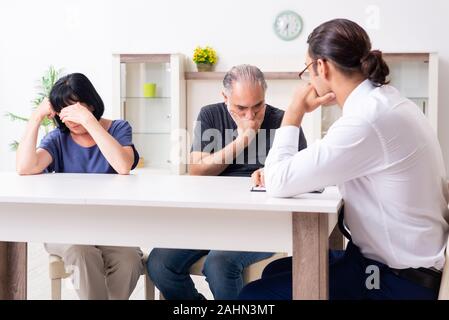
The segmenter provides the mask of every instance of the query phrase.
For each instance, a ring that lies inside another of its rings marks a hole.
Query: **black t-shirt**
[[[228,111],[225,103],[218,103],[203,107],[198,116],[194,131],[194,138],[191,151],[211,153],[217,152],[237,138],[237,126]],[[236,157],[233,161],[220,175],[223,176],[249,176],[255,171],[264,166],[266,157],[272,145],[276,129],[280,127],[284,113],[284,111],[273,107],[267,104],[264,119],[258,134],[248,147]],[[302,150],[308,146],[303,132],[301,128],[300,132],[298,150]]]

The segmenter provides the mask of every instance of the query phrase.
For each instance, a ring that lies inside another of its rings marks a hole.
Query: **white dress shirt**
[[[367,79],[351,93],[344,104],[342,117],[333,124],[324,138],[301,151],[297,151],[299,129],[291,125],[278,129],[271,149],[265,163],[265,182],[268,194],[277,197],[288,197],[337,184],[345,202],[345,222],[350,230],[354,244],[358,246],[365,257],[384,263],[393,268],[403,268],[434,267],[442,270],[445,260],[444,255],[449,229],[448,191],[442,154],[436,134],[419,108],[391,86],[374,87]]]

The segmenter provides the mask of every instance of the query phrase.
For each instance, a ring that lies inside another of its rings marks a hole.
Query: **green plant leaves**
[[[9,144],[10,150],[12,151],[16,151],[18,147],[19,143],[19,142],[15,140]]]
[[[32,105],[33,105],[32,110],[35,110],[45,98],[49,97],[50,92],[55,83],[59,79],[62,74],[62,69],[57,69],[50,65],[49,67],[43,76],[41,77],[37,87],[39,90],[37,93],[37,97],[31,101]],[[55,128],[55,125],[53,120],[46,118],[41,122],[41,127],[44,131],[46,133]],[[21,121],[28,122],[29,118],[17,115],[11,112],[6,112],[4,116],[8,118],[12,121]],[[9,144],[11,150],[16,151],[18,147],[19,142],[15,140]]]
[[[15,121],[19,120],[21,121],[25,121],[25,122],[29,120],[28,118],[22,117],[10,112],[6,112],[4,115],[5,117],[10,118],[11,121]]]

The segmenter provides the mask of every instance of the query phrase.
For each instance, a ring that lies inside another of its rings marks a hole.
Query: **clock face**
[[[298,37],[301,32],[303,25],[301,17],[295,12],[291,11],[283,11],[275,17],[274,26],[274,30],[277,36],[282,39],[287,41],[292,40]]]

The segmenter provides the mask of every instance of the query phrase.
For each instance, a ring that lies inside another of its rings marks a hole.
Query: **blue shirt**
[[[52,162],[46,169],[47,172],[67,173],[117,173],[111,166],[101,152],[97,145],[89,147],[83,147],[74,141],[69,132],[65,134],[57,128],[47,134],[42,140],[39,147],[49,152],[52,158]],[[136,167],[139,160],[139,155],[132,142],[132,129],[129,123],[123,120],[114,120],[107,132],[112,136],[123,146],[131,146],[134,151],[134,161],[132,169]]]

